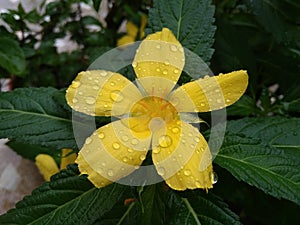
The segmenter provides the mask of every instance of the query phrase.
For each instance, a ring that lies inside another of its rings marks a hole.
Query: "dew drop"
[[[176,134],[177,133],[179,132],[179,128],[177,127],[173,127],[172,130],[172,132]]]
[[[199,137],[194,137],[194,141],[198,143],[200,141]]]
[[[126,157],[123,157],[122,161],[126,163],[126,161],[127,163],[129,159],[127,158],[129,157],[124,156]]]
[[[105,137],[105,134],[101,132],[101,133],[98,134],[98,136],[101,140],[102,139]]]
[[[226,101],[228,104],[231,100],[230,99],[226,99]]]
[[[137,67],[137,62],[133,61],[135,62],[132,62],[132,67],[135,68]]]
[[[222,100],[221,99],[217,99],[217,103],[222,103]]]
[[[180,72],[179,71],[178,69],[174,69],[174,71],[172,71],[176,74]]]
[[[215,92],[218,93],[221,91],[219,89],[215,89]]]
[[[156,68],[156,71],[159,72],[161,71],[160,68]]]
[[[168,74],[168,70],[163,70],[163,74],[166,75]]]
[[[99,80],[95,79],[94,81],[95,83],[99,83]]]
[[[214,172],[210,172],[210,177],[212,184],[216,184],[218,180],[218,177],[216,173]]]
[[[79,102],[78,101],[77,98],[73,98],[72,102],[75,103]]]
[[[191,170],[187,169],[185,170],[184,171],[184,175],[186,176],[190,176],[191,174]]]
[[[134,138],[134,139],[131,140],[131,144],[136,145],[140,142],[138,140]]]
[[[87,145],[91,143],[92,142],[92,138],[88,137],[85,141],[85,145],[86,143]]]
[[[198,180],[197,182],[196,180],[195,185],[197,188],[201,188],[202,186],[200,182]]]
[[[110,95],[110,97],[113,101],[118,102],[122,101],[124,98],[122,94],[118,91],[112,91]]]
[[[110,171],[109,169],[107,173],[108,175],[108,176],[112,177],[114,175],[114,171],[110,169]]]
[[[157,172],[160,176],[164,176],[165,174],[165,169],[163,167],[159,167],[158,169],[157,167]]]
[[[116,142],[114,143],[113,143],[112,147],[116,150],[120,149],[120,144]]]
[[[71,87],[75,89],[79,87],[81,83],[78,81],[73,81],[71,85]]]
[[[115,82],[111,81],[113,82],[110,82],[111,87],[112,86],[115,86]]]
[[[99,86],[95,85],[92,87],[94,90],[99,90]]]
[[[206,105],[203,103],[199,104],[203,107]]]
[[[142,161],[146,159],[146,155],[145,154],[141,154],[139,158],[140,158],[141,162]]]
[[[158,147],[157,147],[152,150],[154,154],[157,154],[162,150]]]
[[[296,136],[298,135],[297,132],[293,132],[293,135]]]
[[[128,142],[129,138],[127,135],[123,135],[122,137],[121,135],[121,139],[126,142],[127,140]]]
[[[104,71],[101,71],[100,74],[103,78],[104,77],[108,75],[108,72]]]
[[[158,141],[159,141],[159,145],[164,148],[169,147],[172,143],[172,139],[171,137],[167,135],[164,135],[160,137]]]
[[[168,66],[169,64],[170,66],[170,62],[167,60],[163,63]]]
[[[178,50],[176,46],[175,45],[171,45],[170,48],[171,51],[176,52]]]
[[[83,92],[81,91],[78,92],[79,95],[83,95]]]
[[[128,148],[127,151],[130,153],[134,152],[133,149]]]
[[[91,105],[95,103],[96,101],[96,99],[94,97],[90,96],[91,97],[87,97],[85,101],[87,104]]]
[[[193,135],[192,131],[191,133],[190,131],[188,134],[189,137],[192,137]]]
[[[159,44],[157,45],[156,46],[157,49],[161,49],[161,45]]]
[[[93,79],[90,75],[88,78],[88,80],[92,80]]]
[[[182,47],[180,46],[179,45],[178,50],[183,53],[184,51]]]

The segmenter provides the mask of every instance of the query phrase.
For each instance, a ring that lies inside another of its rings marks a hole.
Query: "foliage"
[[[163,183],[148,186],[134,187],[124,186],[116,183],[100,189],[95,189],[84,174],[80,176],[76,163],[70,166],[39,187],[17,204],[15,208],[0,216],[0,224],[91,224],[95,225],[130,224],[203,224],[299,224],[300,186],[300,125],[299,114],[300,110],[299,77],[300,45],[299,16],[300,4],[295,0],[246,0],[242,1],[232,0],[185,0],[165,1],[161,0],[109,1],[108,14],[104,17],[106,25],[97,18],[83,14],[83,3],[88,4],[99,12],[101,1],[91,1],[63,0],[41,5],[44,10],[33,9],[27,13],[21,5],[16,9],[1,13],[1,18],[8,26],[0,26],[0,76],[12,78],[14,87],[21,87],[7,93],[0,93],[0,138],[10,138],[9,146],[22,156],[32,160],[40,153],[48,153],[58,160],[61,148],[73,148],[75,152],[81,147],[75,140],[73,132],[72,121],[83,130],[86,136],[75,138],[83,140],[94,131],[85,124],[91,120],[96,120],[97,127],[107,123],[107,119],[100,117],[95,118],[72,112],[65,100],[65,88],[80,70],[85,70],[99,55],[116,45],[116,41],[122,34],[117,32],[125,18],[139,26],[141,13],[148,14],[148,25],[145,33],[152,33],[166,26],[172,30],[183,46],[201,57],[205,62],[209,63],[214,73],[228,72],[234,70],[247,69],[249,76],[249,88],[244,96],[227,110],[228,120],[223,144],[214,162],[214,169],[220,179],[208,193],[202,190],[178,192],[170,189]],[[69,52],[58,53],[54,44],[57,39],[67,36],[78,44],[79,48]],[[127,67],[123,74],[132,79],[132,67]],[[32,30],[32,24],[39,26],[39,30]],[[210,129],[205,133],[208,138]],[[186,77],[180,82],[187,82]],[[209,118],[205,113],[202,118]],[[197,74],[198,78],[204,74]]]

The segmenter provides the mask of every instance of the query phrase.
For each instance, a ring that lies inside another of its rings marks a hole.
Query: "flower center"
[[[132,122],[130,128],[136,131],[150,131],[154,132],[154,131],[159,129],[166,124],[174,122],[178,120],[179,118],[178,112],[172,104],[166,100],[159,97],[151,96],[144,98],[140,100],[132,107],[131,112],[131,116]]]

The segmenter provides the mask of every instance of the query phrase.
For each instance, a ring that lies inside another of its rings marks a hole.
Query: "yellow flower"
[[[50,155],[44,154],[40,154],[36,156],[35,160],[36,165],[46,181],[50,181],[50,177],[55,174],[59,172],[59,170],[61,170],[66,168],[68,164],[74,163],[76,158],[76,154],[75,153],[71,153],[72,151],[72,149],[62,149],[62,154],[60,166],[60,169],[58,167],[55,161]]]
[[[145,159],[149,149],[153,149],[151,153],[153,163],[158,173],[172,189],[179,190],[201,188],[205,189],[212,188],[212,157],[207,142],[198,130],[183,119],[188,112],[206,112],[220,109],[232,104],[239,99],[246,89],[248,82],[248,76],[246,71],[237,71],[212,77],[206,77],[186,84],[173,90],[175,85],[179,78],[185,63],[184,49],[169,29],[164,28],[161,32],[148,35],[139,47],[132,63],[133,68],[137,76],[137,86],[120,74],[102,70],[93,70],[79,73],[67,90],[66,98],[69,105],[75,110],[94,116],[111,116],[119,119],[97,129],[91,136],[87,138],[84,145],[80,151],[76,161],[82,174],[87,174],[90,181],[97,187],[103,187],[128,175],[138,169]]]
[[[129,44],[135,42],[138,35],[139,33],[139,39],[141,39],[143,38],[145,34],[144,35],[144,30],[147,23],[147,17],[144,15],[142,15],[141,18],[141,22],[140,29],[138,29],[138,27],[136,25],[129,21],[127,21],[126,26],[127,34],[119,39],[118,38],[117,45],[118,46]]]

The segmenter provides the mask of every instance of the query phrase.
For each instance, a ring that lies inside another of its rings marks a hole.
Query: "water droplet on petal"
[[[157,168],[157,172],[160,176],[164,176],[165,174],[165,169],[163,167],[159,167]]]
[[[221,99],[217,99],[217,103],[222,103],[222,100]]]
[[[168,74],[168,70],[163,70],[163,74],[166,75]]]
[[[118,91],[112,91],[110,95],[110,97],[113,101],[118,102],[122,101],[124,98],[122,94]]]
[[[132,62],[132,66],[133,68],[137,67],[137,62],[133,61],[135,62]]]
[[[112,86],[115,86],[115,82],[111,81],[113,82],[110,82],[111,87]]]
[[[121,139],[126,142],[127,140],[128,142],[129,138],[127,135],[123,135],[122,137],[121,135]]]
[[[134,138],[134,139],[131,140],[131,144],[136,145],[140,142],[138,140]]]
[[[203,103],[199,104],[203,107],[206,105]]]
[[[98,136],[101,140],[102,139],[105,137],[105,134],[101,132],[101,133],[98,134]]]
[[[127,163],[129,159],[127,158],[129,157],[124,156],[126,157],[123,157],[122,161],[126,163],[126,161]]]
[[[145,154],[141,154],[140,157],[141,162],[142,161],[146,159],[146,155]]]
[[[180,72],[179,71],[178,69],[174,69],[174,71],[172,71],[176,74]]]
[[[90,96],[91,97],[87,97],[85,101],[86,101],[86,103],[91,105],[95,103],[96,101],[96,99],[94,97]]]
[[[155,46],[157,47],[155,48],[160,49],[161,47],[161,45],[159,44]]]
[[[173,127],[172,130],[172,132],[176,134],[177,133],[179,132],[179,128],[177,127]]]
[[[198,143],[200,140],[200,138],[198,137],[194,137],[194,141]]]
[[[134,152],[133,149],[128,148],[127,151],[130,153]]]
[[[228,103],[232,101],[230,99],[226,99],[227,104]]]
[[[161,71],[160,68],[156,68],[156,71],[159,72]]]
[[[83,92],[81,91],[78,92],[79,95],[83,95]]]
[[[88,80],[92,80],[93,79],[90,75],[88,78]]]
[[[180,46],[178,46],[178,50],[183,53],[184,51],[184,49]]]
[[[159,141],[159,145],[164,148],[169,147],[172,143],[172,139],[171,137],[167,135],[164,135],[160,137],[158,141]]]
[[[92,138],[88,137],[85,141],[85,145],[86,143],[87,145],[91,143],[92,142]]]
[[[157,147],[152,150],[154,154],[156,154],[160,152],[162,150],[158,147]]]
[[[197,182],[196,180],[195,185],[197,188],[201,188],[202,186],[200,182],[198,180]]]
[[[190,176],[191,174],[191,170],[187,169],[185,170],[184,171],[184,175],[186,176]]]
[[[118,150],[120,148],[120,144],[116,142],[114,143],[112,144],[114,145],[112,145],[115,150]]]
[[[194,133],[190,132],[189,131],[188,136],[192,137],[194,135],[192,134]]]
[[[92,87],[94,90],[99,90],[99,86],[95,85]]]
[[[101,70],[100,75],[104,77],[108,75],[108,72],[104,71],[102,71]]]
[[[107,173],[108,175],[108,176],[112,177],[114,175],[114,171],[110,169],[110,171],[109,169]]]
[[[77,98],[73,98],[72,102],[75,103],[79,102],[78,101]]]
[[[170,63],[167,59],[164,63],[164,64],[168,66]]]
[[[175,45],[171,45],[170,48],[171,51],[176,52],[178,50],[176,46]]]
[[[210,177],[212,184],[216,184],[218,180],[218,177],[216,173],[214,172],[210,172]]]
[[[71,87],[75,89],[79,87],[81,83],[78,81],[72,81]]]

